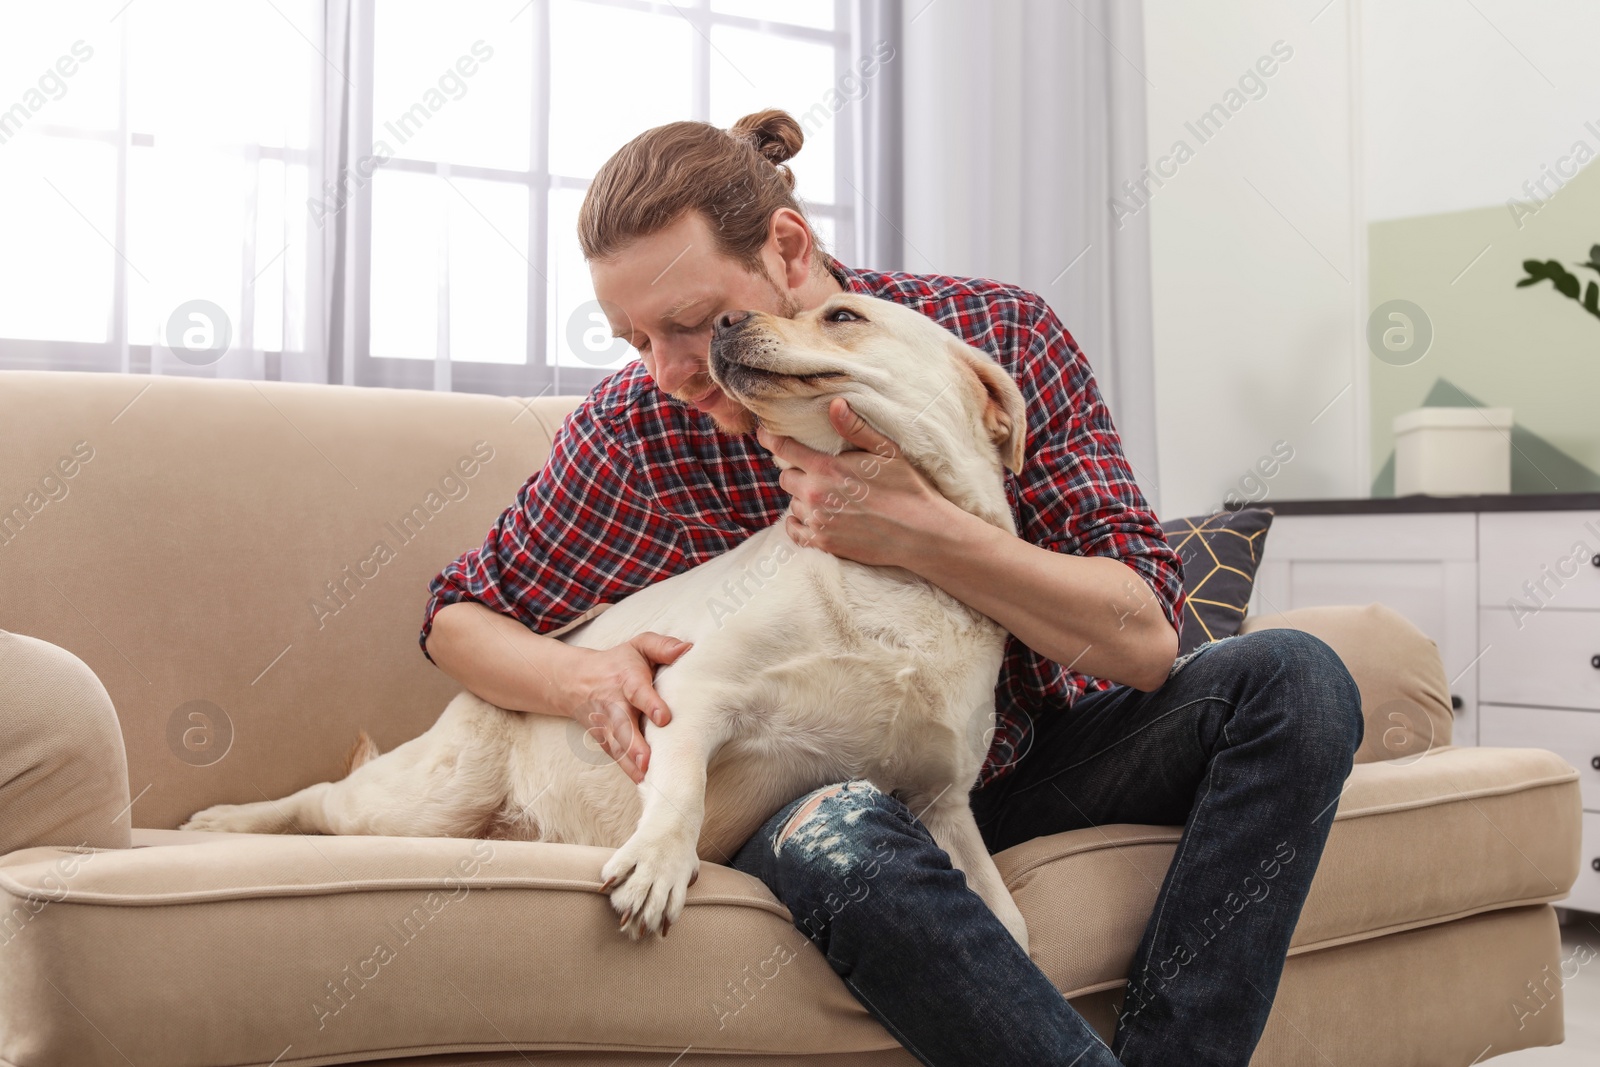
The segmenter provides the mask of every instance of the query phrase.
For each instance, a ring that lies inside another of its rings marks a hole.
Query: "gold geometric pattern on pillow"
[[[1167,540],[1182,561],[1186,599],[1179,655],[1215,639],[1236,635],[1243,622],[1273,514],[1269,509],[1254,508],[1171,520],[1161,523]]]

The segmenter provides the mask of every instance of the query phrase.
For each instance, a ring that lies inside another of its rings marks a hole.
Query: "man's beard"
[[[718,430],[724,433],[735,435],[752,434],[758,426],[756,415],[723,392],[723,396],[734,412],[726,417],[707,413]],[[797,299],[781,290],[769,276],[764,275],[778,302],[778,316],[792,319],[803,311],[803,307]],[[717,385],[708,376],[703,381],[685,390],[690,398],[701,395]]]

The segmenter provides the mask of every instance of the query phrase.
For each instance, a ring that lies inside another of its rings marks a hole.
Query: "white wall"
[[[1150,152],[1158,160],[1182,137],[1196,152],[1151,198],[1158,444],[1166,514],[1197,512],[1214,503],[1282,439],[1296,455],[1268,485],[1269,498],[1366,496],[1370,490],[1366,256],[1366,222],[1494,206],[1529,197],[1523,185],[1559,170],[1569,179],[1580,140],[1600,155],[1600,4],[1592,0],[1230,0],[1201,7],[1178,0],[1144,0]],[[1280,38],[1295,52],[1267,82],[1266,96],[1243,104],[1214,139],[1202,145],[1183,125],[1219,99],[1251,62]],[[1574,248],[1600,235],[1574,234]]]
[[[1124,58],[1140,66],[1147,112],[1147,163],[1167,163],[1159,185],[1131,164],[1122,178],[1144,184],[1150,195],[1121,196],[1130,231],[1148,223],[1154,312],[1155,440],[1128,450],[1147,493],[1167,517],[1218,507],[1226,494],[1257,497],[1261,463],[1277,472],[1265,482],[1266,499],[1367,496],[1371,483],[1366,223],[1372,220],[1503,204],[1585,138],[1599,150],[1600,92],[1600,0],[1212,0],[1142,0],[1144,48]],[[1095,236],[1074,237],[1041,252],[1037,234],[1061,229],[1052,218],[1025,220],[1050,194],[1017,189],[1017,160],[1061,149],[1025,136],[1014,121],[983,121],[1046,105],[1058,130],[1102,75],[1063,55],[1045,79],[1032,41],[1061,39],[1092,18],[1095,33],[1117,33],[1100,4],[918,2],[907,9],[907,96],[934,102],[911,113],[907,147],[936,145],[948,165],[907,170],[908,268],[986,274],[1031,284],[1056,304],[1107,380],[1114,411],[1129,404],[1093,324],[1097,297],[1069,288],[1100,277],[1060,269]],[[1189,126],[1219,103],[1229,116],[1204,142]],[[982,65],[1020,37],[1031,44],[998,70]],[[1084,181],[1067,159],[1055,189],[1064,194]],[[1264,58],[1271,75],[1239,84]],[[1179,165],[1170,156],[1178,140],[1194,153]]]
[[[1368,218],[1377,220],[1503,205],[1510,197],[1527,198],[1522,183],[1540,180],[1545,167],[1569,171],[1562,179],[1546,179],[1547,192],[1572,175],[1572,145],[1585,140],[1591,152],[1600,149],[1600,4],[1590,0],[1472,0],[1383,0],[1363,5],[1364,128]]]
[[[1239,489],[1281,440],[1294,454],[1266,483],[1267,499],[1367,495],[1365,348],[1360,333],[1365,292],[1364,220],[1352,115],[1359,110],[1352,41],[1359,37],[1353,0],[1234,0],[1200,6],[1181,0],[1144,0],[1149,150],[1156,163],[1181,139],[1194,153],[1147,201],[1151,216],[1158,441],[1164,515],[1196,514],[1218,505],[1230,488],[1251,499],[1260,495]],[[1293,56],[1278,62],[1259,99],[1226,96],[1262,57],[1271,57],[1275,41]],[[1215,104],[1237,103],[1237,111],[1204,143],[1186,126]]]

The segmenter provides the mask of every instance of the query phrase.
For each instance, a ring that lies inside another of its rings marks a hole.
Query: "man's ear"
[[[1024,399],[1011,375],[984,352],[956,340],[956,345],[964,365],[972,371],[984,395],[983,425],[992,443],[998,448],[1005,467],[1016,474],[1024,463],[1027,425]]]
[[[796,211],[786,207],[775,210],[769,222],[769,244],[776,249],[782,276],[789,287],[795,289],[803,286],[812,273],[816,255],[815,240],[804,218]]]

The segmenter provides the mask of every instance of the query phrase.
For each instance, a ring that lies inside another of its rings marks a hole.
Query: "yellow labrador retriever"
[[[568,718],[507,711],[462,691],[428,732],[381,756],[364,737],[347,778],[313,785],[277,802],[211,806],[183,824],[190,830],[481,837],[580,843],[617,849],[600,873],[630,938],[677,921],[701,859],[725,860],[783,804],[821,786],[859,777],[897,796],[915,812],[969,883],[1026,949],[1026,926],[981,839],[967,799],[994,727],[994,695],[1006,634],[999,625],[903,568],[867,566],[794,542],[781,521],[715,559],[636,592],[559,637],[582,648],[607,649],[649,630],[694,643],[692,648],[657,673],[656,689],[673,714],[668,726],[644,725],[651,756],[643,783],[637,785]],[[830,398],[840,394],[952,503],[1013,533],[1001,467],[1020,468],[1025,434],[1023,398],[1006,370],[914,309],[857,294],[840,294],[791,320],[762,313],[729,313],[717,324],[709,363],[712,379],[774,432],[833,455],[846,448],[826,416]]]

